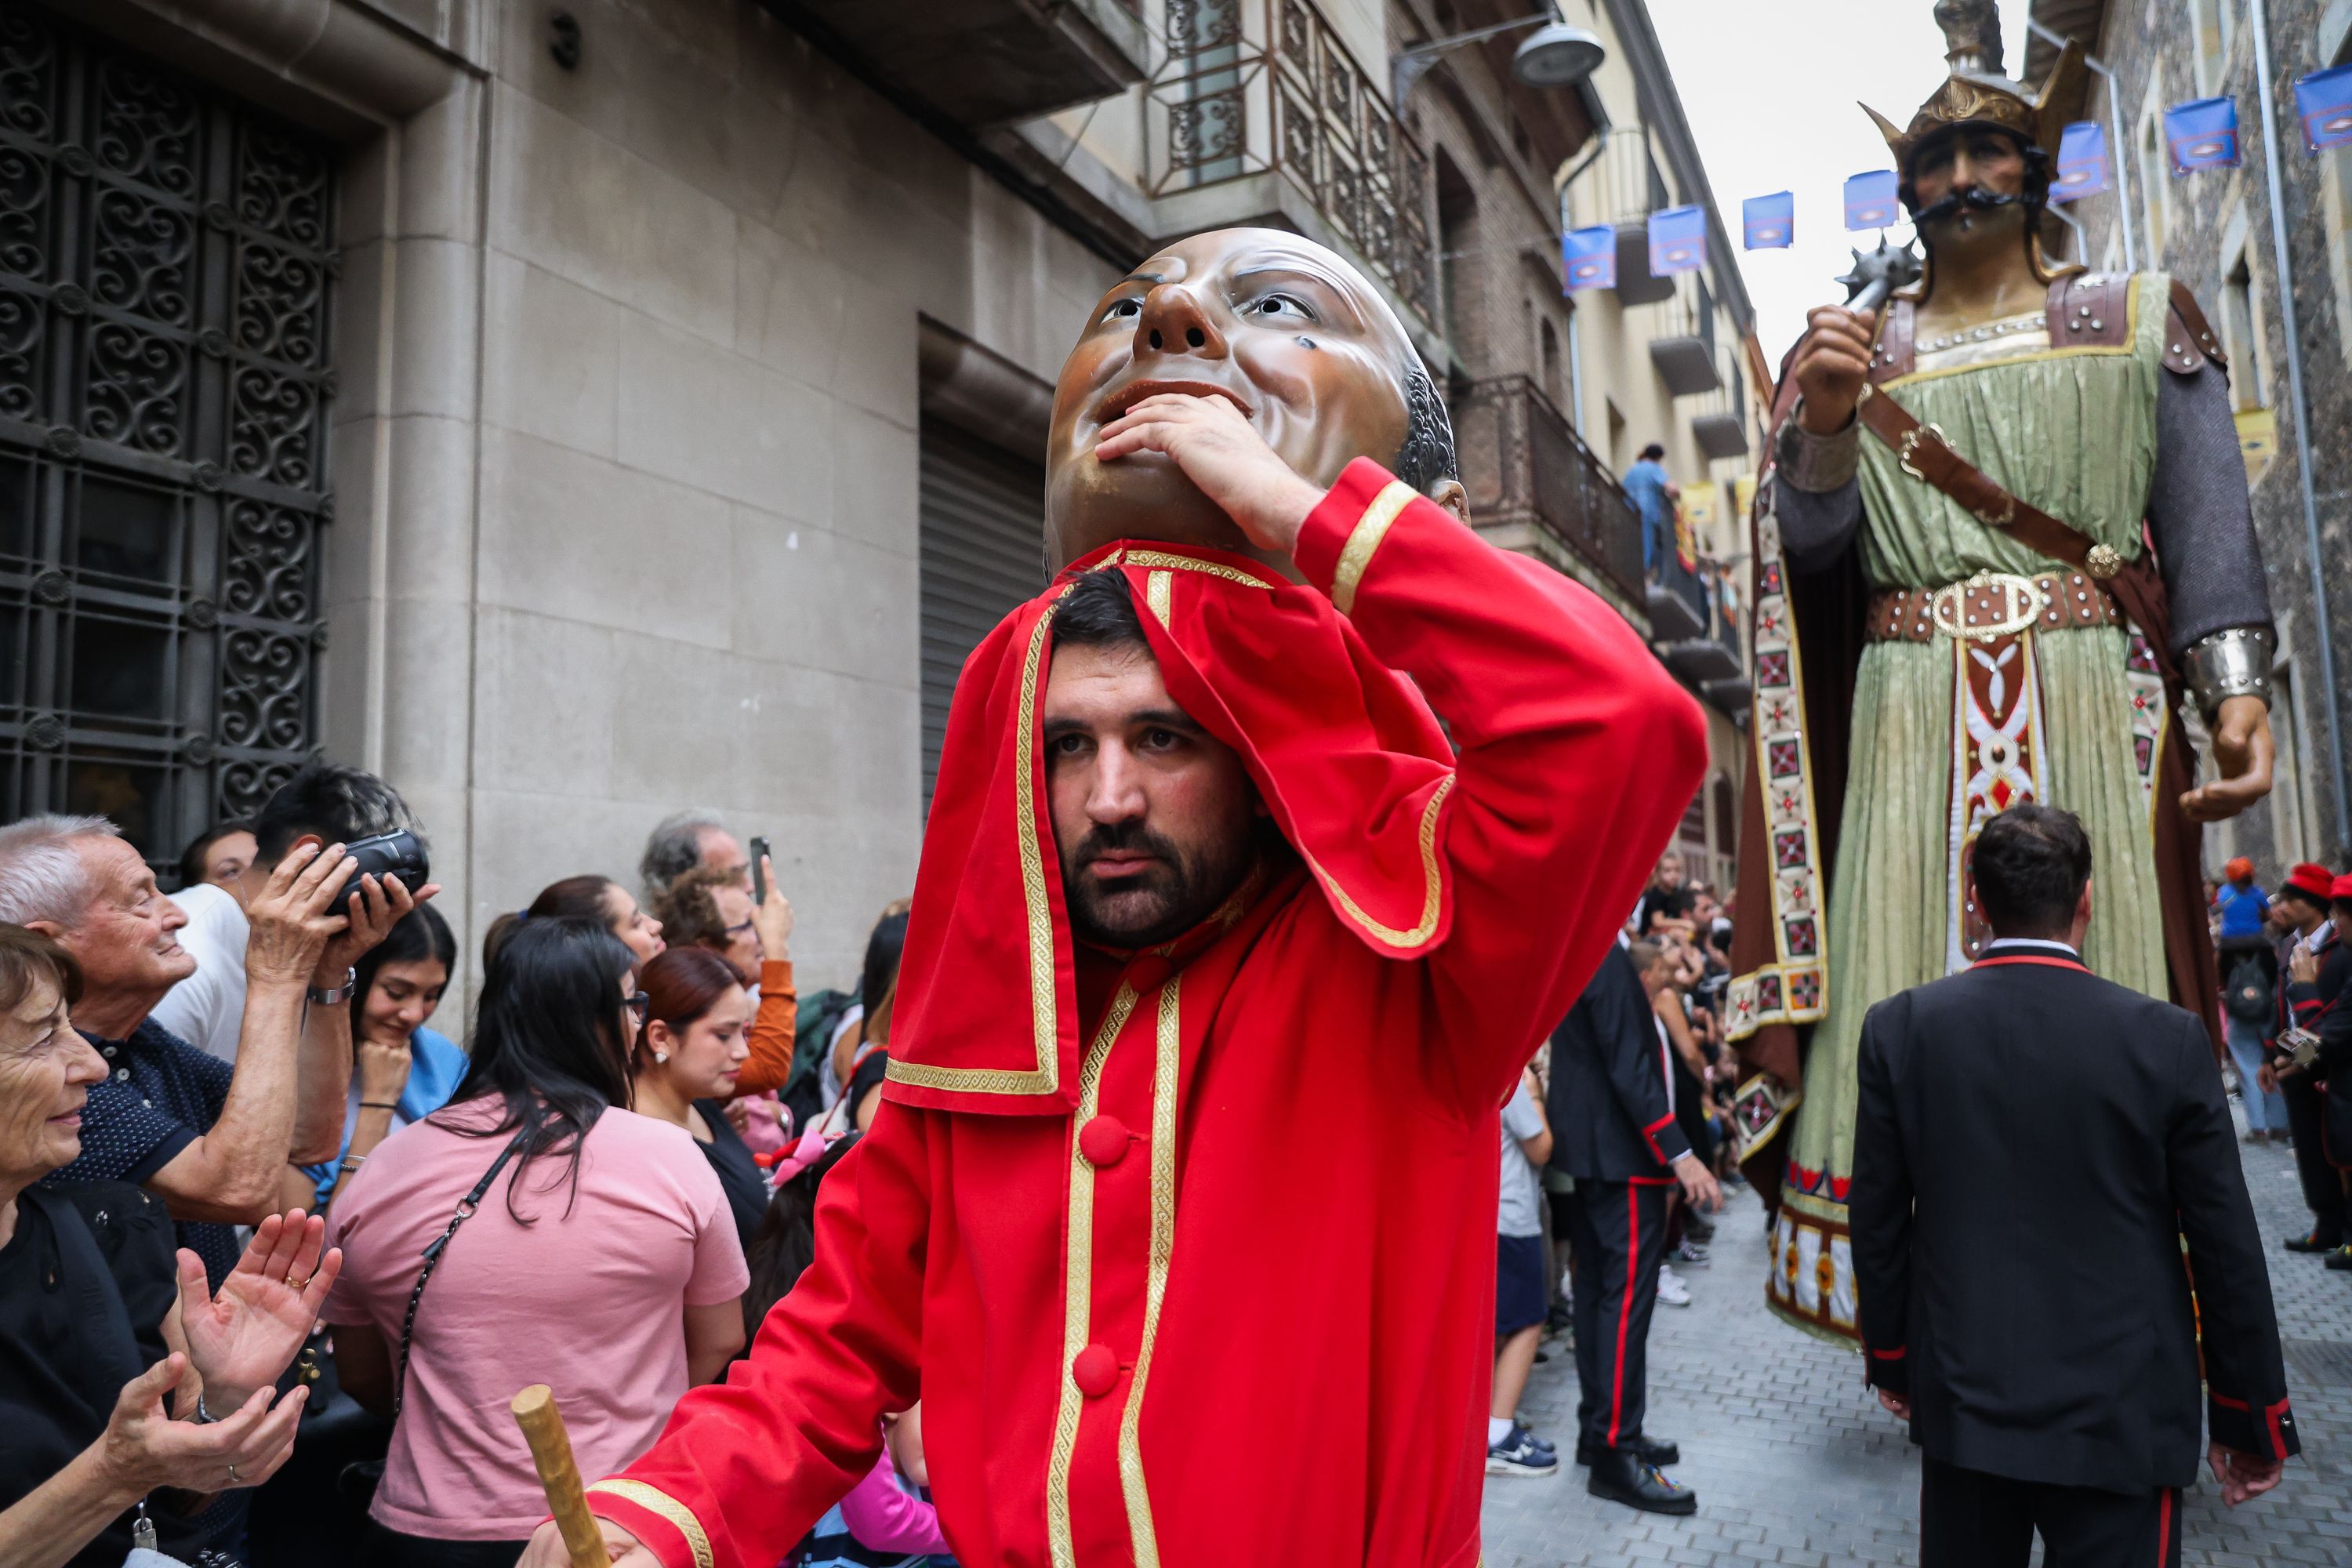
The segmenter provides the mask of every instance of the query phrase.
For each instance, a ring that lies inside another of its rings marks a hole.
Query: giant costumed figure
[[[1924,276],[1878,311],[1819,308],[1784,372],[1770,463],[1755,514],[1755,696],[1729,1029],[1752,1073],[1737,1106],[1744,1164],[1761,1192],[1778,1196],[1767,1304],[1801,1329],[1851,1343],[1857,1318],[1847,1226],[1860,1029],[1873,1003],[1969,964],[1982,940],[1965,875],[1974,834],[1991,815],[2026,799],[2072,809],[2091,833],[2099,891],[2083,956],[2100,975],[2189,1007],[2218,1031],[2217,985],[2200,894],[2200,824],[2241,811],[2270,789],[2269,679],[2274,636],[2219,344],[2188,290],[2161,274],[2094,275],[2047,261],[2038,237],[2062,117],[2084,68],[2070,43],[2037,95],[2002,78],[1992,5],[1937,5],[1952,51],[1950,77],[1902,129],[1878,116],[1926,253]],[[2184,704],[2209,731],[2214,777],[2196,788]],[[2031,1152],[2022,1150],[2011,1180],[2031,1202]]]
[[[819,1196],[815,1259],[723,1384],[689,1392],[655,1447],[589,1496],[628,1568],[770,1568],[875,1463],[883,1413],[922,1400],[931,1488],[957,1559],[1008,1568],[1187,1567],[1234,1561],[1467,1568],[1476,1563],[1492,1340],[1500,1104],[1591,972],[1705,766],[1700,717],[1626,623],[1581,586],[1482,542],[1465,524],[1444,412],[1409,339],[1377,291],[1339,257],[1292,235],[1254,228],[1195,236],[1147,260],[1097,304],[1059,379],[1048,458],[1046,541],[1060,574],[974,650],[955,693],[910,918],[881,1110]],[[551,1526],[526,1562],[562,1563]]]

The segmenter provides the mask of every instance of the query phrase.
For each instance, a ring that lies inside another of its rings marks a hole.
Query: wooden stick
[[[588,1510],[583,1488],[561,1414],[547,1384],[536,1384],[524,1389],[510,1401],[510,1408],[527,1440],[547,1499],[567,1550],[572,1568],[610,1568],[611,1558],[599,1525]]]

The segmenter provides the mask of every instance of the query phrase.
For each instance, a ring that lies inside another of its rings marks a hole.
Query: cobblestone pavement
[[[1853,1356],[1800,1334],[1767,1314],[1760,1300],[1765,1253],[1759,1200],[1741,1187],[1721,1215],[1710,1265],[1679,1268],[1694,1300],[1689,1309],[1658,1308],[1651,1342],[1649,1431],[1679,1440],[1685,1462],[1671,1473],[1699,1494],[1700,1511],[1686,1520],[1647,1515],[1589,1496],[1583,1471],[1569,1464],[1577,1390],[1567,1342],[1549,1342],[1521,1413],[1564,1450],[1561,1470],[1550,1478],[1489,1477],[1483,1515],[1487,1568],[1592,1568],[1674,1563],[1734,1568],[1759,1562],[1832,1568],[1917,1563],[1917,1462],[1900,1426],[1866,1394]],[[2324,1270],[2317,1259],[2284,1253],[2277,1243],[2308,1226],[2286,1150],[2243,1148],[2246,1176],[2265,1239],[2304,1451],[2275,1491],[2235,1511],[2223,1508],[2209,1473],[2188,1500],[2183,1562],[2191,1565],[2352,1564],[2352,1276]]]

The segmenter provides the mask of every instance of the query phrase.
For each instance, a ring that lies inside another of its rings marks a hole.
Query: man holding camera
[[[239,1057],[234,1068],[193,1047],[149,1017],[158,1000],[195,969],[176,936],[186,917],[160,889],[151,868],[104,817],[35,816],[0,830],[0,920],[48,934],[78,960],[86,981],[74,1022],[106,1060],[110,1077],[91,1089],[81,1120],[81,1154],[50,1180],[135,1182],[166,1200],[183,1244],[198,1255],[217,1289],[239,1256],[234,1226],[257,1224],[275,1211],[284,1165],[331,1158],[340,1143],[350,1065],[350,967],[434,888],[411,895],[395,878],[363,877],[352,889],[345,847],[306,840],[281,853],[246,910],[251,930],[243,957],[247,984]],[[323,1058],[341,1071],[315,1068]]]

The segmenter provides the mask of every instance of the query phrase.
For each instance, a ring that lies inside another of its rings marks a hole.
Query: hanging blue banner
[[[1702,206],[1689,205],[1654,212],[1648,219],[1649,269],[1653,277],[1663,278],[1704,268],[1707,253],[1706,213]]]
[[[1793,237],[1793,196],[1791,192],[1782,192],[1746,199],[1743,204],[1743,243],[1746,249],[1790,247]]]
[[[1616,281],[1616,237],[1613,226],[1603,225],[1570,230],[1562,236],[1564,294],[1593,289],[1614,288]]]
[[[2352,144],[2352,62],[2301,77],[2295,84],[2296,105],[2310,152]]]
[[[1848,231],[1886,227],[1899,220],[1898,176],[1894,170],[1883,170],[1853,175],[1845,181],[1843,188],[1844,222]]]
[[[2067,124],[2063,134],[2049,198],[2053,203],[2071,201],[2107,191],[2111,185],[2105,129],[2095,121]]]
[[[2233,98],[2216,97],[2185,102],[2165,111],[2164,120],[2168,153],[2176,176],[2207,168],[2237,166],[2241,163],[2237,112]]]

